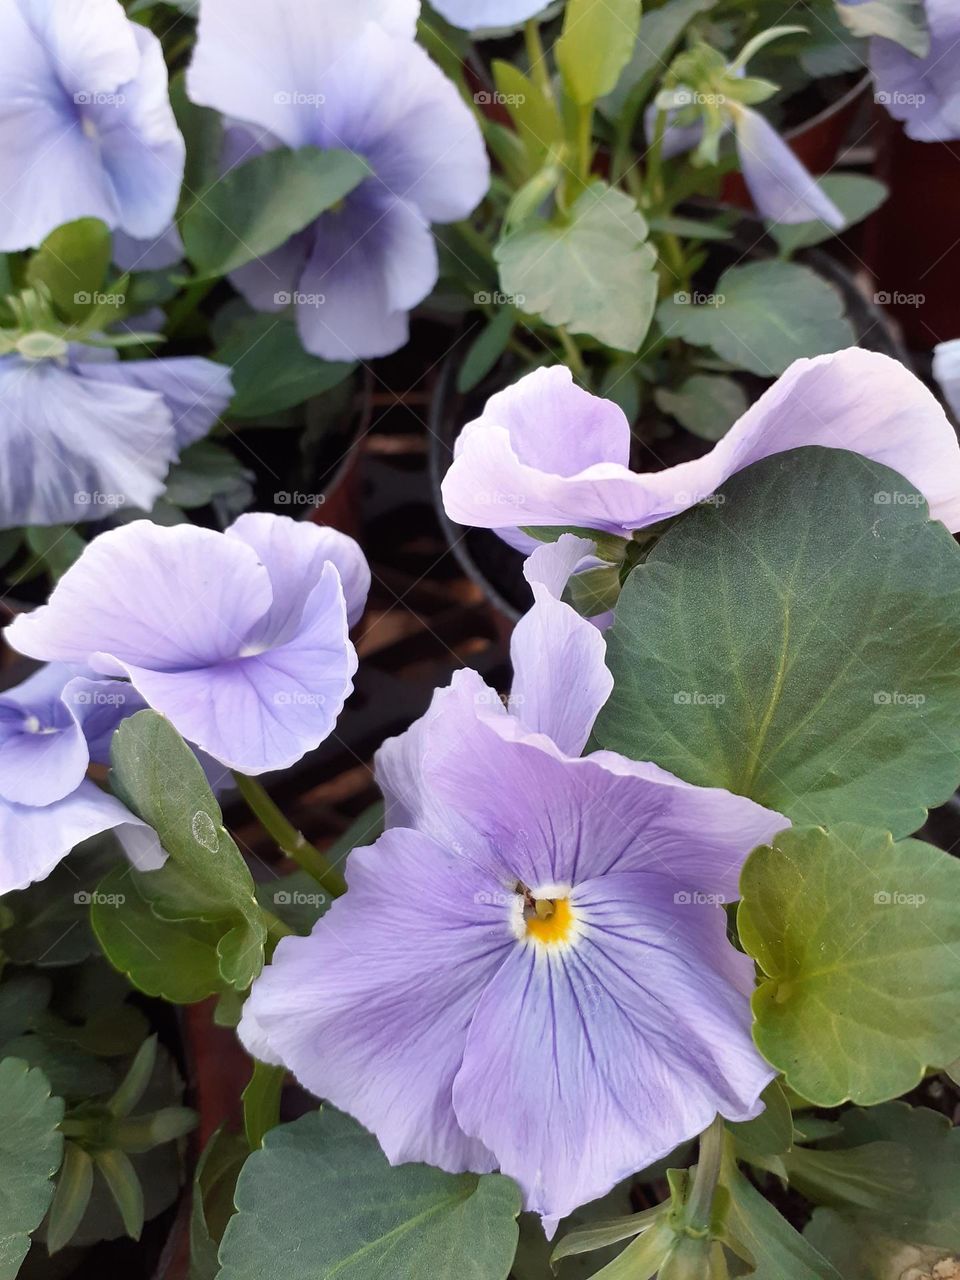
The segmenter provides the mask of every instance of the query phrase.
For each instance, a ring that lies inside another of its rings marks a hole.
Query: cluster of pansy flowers
[[[346,860],[347,891],[305,937],[284,937],[246,1002],[238,1034],[256,1058],[289,1068],[304,1085],[374,1131],[391,1162],[424,1161],[450,1171],[505,1171],[551,1233],[559,1219],[704,1130],[717,1114],[738,1122],[760,1114],[762,1092],[774,1074],[751,1040],[752,961],[729,943],[722,905],[737,899],[739,871],[749,853],[790,822],[740,794],[689,784],[652,763],[584,748],[613,685],[601,630],[563,601],[567,580],[596,550],[589,532],[538,545],[524,565],[535,601],[512,637],[513,686],[507,706],[472,670],[461,670],[408,731],[382,745],[374,768],[388,808],[386,832]],[[270,515],[249,515],[223,533],[139,522],[98,536],[58,584],[47,605],[17,619],[6,634],[15,649],[50,664],[2,701],[2,889],[43,877],[80,837],[119,827],[138,866],[154,866],[164,855],[136,818],[84,777],[88,760],[102,760],[117,720],[144,705],[164,713],[208,765],[253,774],[288,765],[332,733],[357,665],[348,630],[363,611],[370,573],[356,543],[330,530]],[[465,428],[443,490],[450,514],[519,539],[510,519],[622,537],[684,511],[752,462],[804,445],[847,449],[895,468],[925,494],[935,518],[960,529],[960,445],[938,401],[914,376],[888,357],[851,350],[794,365],[707,457],[650,475],[627,469],[628,425],[617,407],[574,386],[566,369],[543,369],[491,399],[480,419]],[[490,491],[517,494],[517,512],[479,502]]]
[[[203,0],[187,84],[188,97],[225,117],[222,174],[258,154],[279,147],[348,150],[366,159],[371,173],[341,203],[276,250],[231,274],[231,282],[255,310],[280,311],[298,297],[324,297],[324,306],[294,306],[305,350],[329,360],[367,358],[393,352],[408,340],[408,312],[430,293],[438,278],[438,253],[430,225],[465,218],[486,193],[490,170],[479,127],[453,85],[415,42],[419,0],[274,0]],[[185,145],[171,106],[166,68],[158,38],[126,15],[118,1],[11,0],[0,11],[0,163],[8,176],[0,205],[0,252],[33,249],[60,225],[83,217],[98,218],[114,232],[113,259],[121,269],[142,271],[174,265],[183,254],[174,219],[184,178]],[[62,339],[36,315],[26,317],[25,331],[0,348],[0,526],[68,524],[102,518],[99,494],[127,507],[150,512],[182,450],[209,432],[233,398],[230,370],[203,357],[118,360],[116,350]],[[126,321],[128,331],[150,327]]]

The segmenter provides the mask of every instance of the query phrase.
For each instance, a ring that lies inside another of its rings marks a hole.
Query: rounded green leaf
[[[47,1211],[54,1193],[53,1176],[59,1169],[63,1153],[63,1137],[58,1127],[65,1111],[62,1099],[51,1096],[49,1082],[42,1071],[14,1058],[4,1058],[0,1063],[0,1249],[0,1280],[14,1280],[30,1245],[30,1233],[38,1227]]]
[[[648,226],[630,196],[596,181],[574,203],[565,222],[556,224],[535,219],[501,241],[495,251],[503,289],[523,312],[541,316],[548,324],[567,327],[574,334],[588,334],[616,350],[637,351],[647,332],[654,312],[657,291],[656,252],[647,241]]]
[[[844,823],[833,830],[796,827],[750,855],[742,874],[738,926],[742,944],[765,975],[753,997],[754,1039],[767,1060],[784,1073],[788,1086],[819,1106],[836,1106],[849,1098],[864,1105],[884,1101],[914,1088],[928,1066],[940,1066],[958,1057],[960,1045],[960,861],[916,839],[895,843],[888,833]]]
[[[238,1180],[235,1199],[238,1211],[227,1226],[220,1252],[220,1280],[262,1280],[266,1263],[272,1280],[384,1280],[423,1280],[424,1276],[456,1280],[506,1280],[515,1253],[520,1196],[515,1184],[500,1175],[452,1175],[415,1163],[391,1168],[374,1137],[346,1116],[327,1109],[268,1132],[262,1148],[251,1155]]]
[[[656,315],[667,337],[682,338],[693,345],[709,347],[735,367],[769,378],[782,374],[795,359],[836,351],[854,344],[854,333],[843,313],[843,301],[838,291],[808,267],[780,261],[762,261],[729,268],[720,278],[713,293],[702,300],[683,292],[662,301]]]
[[[920,828],[927,808],[947,800],[960,778],[960,552],[942,523],[929,521],[925,502],[901,476],[878,464],[842,450],[807,448],[773,456],[734,476],[710,502],[684,516],[626,581],[608,639],[608,661],[616,686],[594,729],[600,745],[639,760],[651,760],[690,782],[739,792],[803,824],[857,821],[905,835]]]

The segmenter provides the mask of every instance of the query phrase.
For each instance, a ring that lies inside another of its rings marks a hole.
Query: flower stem
[[[696,1169],[693,1186],[686,1207],[686,1226],[690,1235],[706,1235],[709,1231],[712,1215],[714,1196],[720,1172],[725,1140],[724,1120],[718,1115],[711,1124],[700,1136],[699,1160]]]
[[[323,854],[302,835],[285,816],[261,784],[254,779],[234,771],[233,776],[245,802],[281,850],[314,878],[334,897],[342,895],[346,889],[346,883],[341,873],[329,863]]]
[[[576,343],[564,326],[556,326],[556,331],[564,350],[566,361],[580,382],[585,385],[589,384],[589,376],[580,350]]]

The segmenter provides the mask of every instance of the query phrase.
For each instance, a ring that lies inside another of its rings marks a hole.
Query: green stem
[[[588,384],[589,376],[582,355],[575,341],[563,326],[557,326],[556,331],[564,350],[566,360],[577,378],[584,384]]]
[[[544,48],[541,39],[538,21],[531,19],[525,23],[524,34],[525,44],[531,77],[547,102],[553,102],[553,90]]]
[[[173,304],[168,315],[166,330],[168,337],[176,333],[193,314],[219,281],[216,280],[204,280],[188,286],[179,299]]]
[[[718,1115],[700,1137],[699,1159],[694,1178],[694,1183],[686,1207],[685,1219],[688,1233],[696,1236],[705,1235],[709,1232],[713,1211],[713,1202],[720,1171],[725,1142],[725,1131],[723,1119]]]
[[[342,895],[346,889],[346,883],[341,873],[329,863],[325,856],[292,825],[259,782],[235,771],[233,776],[247,805],[282,851],[312,876],[334,897]]]
[[[578,172],[581,182],[585,185],[589,183],[593,156],[592,135],[594,108],[592,102],[578,106],[577,113],[577,142]]]

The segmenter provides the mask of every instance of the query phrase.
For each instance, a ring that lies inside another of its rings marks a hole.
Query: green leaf
[[[87,1152],[75,1143],[69,1141],[64,1144],[63,1159],[46,1227],[46,1242],[49,1253],[54,1254],[69,1244],[82,1220],[87,1209],[93,1188],[93,1163]]]
[[[685,380],[676,391],[658,387],[654,393],[655,401],[662,412],[672,415],[681,425],[701,438],[712,441],[720,440],[735,422],[747,411],[748,403],[745,391],[735,379],[721,375],[694,374]]]
[[[853,821],[888,827],[898,837],[919,829],[928,806],[944,802],[957,786],[960,750],[960,552],[942,523],[928,521],[925,503],[908,482],[881,465],[839,449],[805,448],[773,456],[734,476],[710,502],[688,513],[668,531],[624,584],[606,658],[616,683],[594,729],[600,744],[635,759],[653,761],[690,782],[744,794],[802,824]]]
[[[200,276],[221,276],[273,251],[349,194],[371,171],[365,159],[350,152],[307,147],[296,150],[281,149],[265,152],[231,170],[206,192],[202,200],[193,204],[183,216],[181,230],[187,254]]]
[[[15,1057],[32,1067],[40,1069],[57,1095],[72,1100],[84,1100],[109,1093],[115,1085],[115,1074],[108,1065],[65,1041],[49,1039],[39,1034],[28,1034],[8,1041],[2,1048],[4,1056]]]
[[[619,117],[630,104],[642,105],[665,70],[674,49],[695,18],[714,7],[716,0],[668,0],[663,6],[643,15],[640,36],[633,47],[630,58],[615,87],[599,106],[603,114],[612,119]]]
[[[170,78],[170,97],[177,124],[184,138],[186,146],[185,170],[180,199],[179,218],[199,199],[205,199],[210,191],[220,180],[223,151],[223,120],[218,112],[191,102],[187,94],[185,72],[180,71]]]
[[[778,1080],[774,1080],[764,1091],[765,1110],[753,1120],[736,1123],[727,1121],[727,1127],[734,1141],[737,1153],[748,1160],[755,1156],[767,1156],[780,1155],[789,1151],[793,1144],[794,1132],[791,1108],[783,1089]]]
[[[457,380],[457,390],[462,394],[469,392],[489,373],[506,349],[515,327],[516,313],[512,307],[506,306],[499,309],[485,325],[471,344],[458,371]]]
[[[222,933],[220,924],[199,919],[169,920],[161,918],[152,910],[149,899],[149,880],[129,867],[117,867],[101,884],[91,903],[91,919],[95,934],[107,958],[114,967],[127,975],[135,987],[146,994],[178,1004],[190,1004],[216,993],[222,988],[217,949]]]
[[[841,1150],[822,1150],[798,1146],[783,1157],[782,1166],[790,1185],[814,1203],[846,1210],[860,1210],[884,1214],[893,1210],[900,1198],[909,1192],[916,1180],[916,1170],[909,1150],[898,1143],[880,1141]]]
[[[356,368],[355,364],[322,360],[306,352],[300,340],[293,313],[258,313],[244,315],[233,324],[214,355],[217,360],[232,367],[234,397],[228,412],[231,418],[255,419],[298,405],[339,385]]]
[[[854,226],[875,211],[888,197],[888,188],[874,178],[853,173],[829,174],[818,180],[818,185],[843,213],[846,227]],[[787,256],[802,248],[811,246],[833,238],[838,232],[826,223],[815,221],[796,224],[774,223],[769,226],[769,232],[777,242],[783,255]]]
[[[256,1150],[262,1146],[265,1135],[279,1123],[280,1101],[286,1074],[285,1068],[254,1060],[251,1078],[242,1093],[244,1127],[250,1150]]]
[[[740,1258],[752,1265],[751,1280],[845,1280],[823,1256],[791,1226],[775,1207],[738,1170],[729,1147],[724,1158],[720,1185],[730,1197],[723,1228],[723,1242]]]
[[[268,882],[261,882],[256,885],[257,900],[264,909],[276,915],[294,931],[304,936],[310,933],[313,926],[329,907],[332,900],[329,894],[324,891],[314,877],[301,869]]]
[[[85,548],[86,544],[82,536],[72,528],[65,526],[35,526],[27,529],[25,535],[27,545],[30,550],[44,566],[54,581],[58,580],[79,558]]]
[[[153,827],[170,859],[160,870],[143,874],[140,884],[156,914],[168,920],[222,921],[224,928],[217,948],[221,975],[228,984],[241,991],[246,989],[261,970],[266,930],[255,896],[252,877],[237,847],[223,825],[221,812],[195,755],[164,717],[147,709],[125,720],[115,733],[111,745],[114,787],[136,814]]]
[[[218,1247],[227,1223],[235,1211],[233,1198],[237,1177],[250,1151],[243,1137],[221,1128],[214,1133],[199,1159],[194,1176],[191,1211],[189,1280],[214,1280],[219,1272]]]
[[[237,1214],[228,1224],[220,1251],[222,1267],[219,1280],[262,1280],[264,1257],[269,1257],[272,1280],[315,1280],[336,1275],[337,1280],[419,1280],[426,1276],[456,1276],[458,1280],[506,1280],[515,1253],[520,1195],[512,1181],[499,1175],[450,1175],[423,1165],[389,1166],[375,1138],[347,1117],[326,1109],[272,1130],[243,1167],[236,1189]]]
[[[35,1027],[48,1006],[52,990],[51,983],[45,978],[30,973],[12,976],[4,975],[4,980],[0,988],[0,1047]]]
[[[901,1280],[912,1264],[918,1268],[918,1274],[936,1274],[932,1265],[948,1251],[960,1250],[960,1129],[953,1127],[947,1117],[929,1109],[893,1102],[866,1110],[849,1108],[840,1118],[841,1136],[829,1138],[829,1148],[894,1144],[911,1157],[913,1177],[904,1179],[892,1195],[878,1209],[847,1205],[841,1209],[818,1208],[805,1235],[841,1269],[846,1280]]]
[[[98,302],[110,264],[112,248],[112,236],[108,227],[96,218],[86,217],[62,225],[49,234],[27,264],[26,279],[35,288],[39,283],[46,286],[61,317],[66,321],[85,322]]]
[[[63,1099],[51,1096],[49,1083],[42,1071],[14,1058],[0,1059],[0,1168],[4,1170],[0,1185],[0,1280],[14,1280],[30,1245],[30,1234],[41,1223],[54,1195],[53,1176],[60,1167],[63,1154],[63,1137],[58,1128],[64,1112]]]
[[[135,1169],[127,1154],[118,1150],[102,1150],[95,1153],[94,1160],[97,1169],[103,1178],[120,1213],[126,1233],[134,1239],[139,1241],[145,1218],[143,1190]]]
[[[861,38],[878,37],[891,40],[901,45],[918,58],[925,58],[930,51],[930,36],[923,0],[868,0],[855,5],[847,3],[837,4],[837,10],[842,22],[853,35]]]
[[[816,1105],[835,1106],[847,1099],[871,1105],[914,1088],[928,1065],[940,1066],[958,1056],[960,1043],[960,862],[916,839],[894,843],[889,834],[844,823],[831,832],[818,828],[794,828],[778,835],[771,846],[755,850],[743,869],[738,925],[743,948],[756,959],[765,977],[753,996],[754,1039],[767,1060],[784,1072],[788,1084]]]
[[[762,261],[729,268],[720,278],[708,303],[695,303],[686,293],[662,300],[657,310],[657,320],[668,337],[678,337],[696,346],[710,347],[730,364],[769,379],[783,373],[795,359],[832,352],[855,344],[855,335],[843,312],[843,298],[833,286],[805,266],[781,261]]]
[[[614,349],[636,351],[645,337],[653,315],[657,292],[656,253],[647,240],[647,224],[630,196],[596,181],[573,203],[567,223],[534,222],[502,240],[495,250],[504,292],[515,296],[516,305],[529,314],[537,314],[553,326],[565,326],[574,334],[589,334]]]
[[[542,165],[551,149],[559,147],[563,139],[562,123],[554,101],[543,93],[537,83],[509,62],[494,59],[491,68],[500,104],[505,106],[529,156],[530,173]]]
[[[184,509],[193,509],[205,506],[217,499],[225,499],[239,511],[249,506],[253,496],[252,483],[253,475],[229,448],[211,439],[203,439],[193,443],[184,450],[168,475],[164,497],[166,501]]]
[[[562,33],[555,47],[555,56],[566,88],[573,101],[581,105],[587,105],[613,91],[623,69],[629,61],[640,29],[641,0],[568,0]]]

